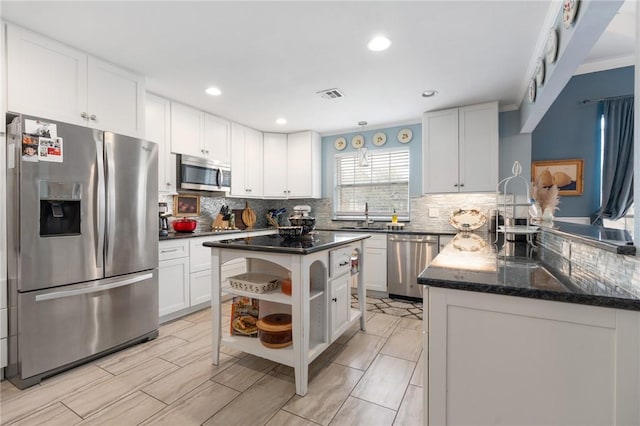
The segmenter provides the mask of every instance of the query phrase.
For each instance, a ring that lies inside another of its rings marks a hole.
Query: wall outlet
[[[571,243],[568,241],[563,241],[562,244],[562,256],[566,259],[571,259]]]
[[[428,211],[428,217],[431,218],[435,218],[439,217],[439,209],[437,208],[429,208]]]

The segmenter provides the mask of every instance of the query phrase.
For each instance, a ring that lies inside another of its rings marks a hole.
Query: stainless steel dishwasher
[[[438,235],[413,235],[389,234],[387,242],[387,253],[388,257],[387,276],[388,291],[390,296],[394,295],[403,297],[422,298],[422,285],[417,284],[417,277],[429,264],[438,253]]]

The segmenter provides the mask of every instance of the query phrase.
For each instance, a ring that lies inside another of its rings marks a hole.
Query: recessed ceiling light
[[[367,45],[368,49],[374,51],[383,51],[387,49],[388,49],[391,44],[391,41],[387,38],[383,36],[377,36],[372,39],[371,39]]]
[[[287,123],[287,120],[284,118],[279,118],[277,119],[276,120],[276,124],[283,125]]]
[[[216,87],[210,87],[205,90],[205,92],[208,94],[214,96],[218,96],[222,93],[220,89]]]
[[[427,98],[435,96],[435,95],[439,93],[438,92],[437,90],[430,89],[432,90],[427,90],[423,92],[422,92],[421,96]]]

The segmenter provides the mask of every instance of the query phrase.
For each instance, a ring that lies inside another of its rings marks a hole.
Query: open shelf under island
[[[358,271],[364,264],[364,241],[370,235],[361,233],[349,233],[320,232],[306,239],[290,241],[275,235],[211,242],[205,242],[204,246],[211,248],[212,273],[212,317],[213,329],[212,360],[215,365],[219,364],[220,344],[292,367],[295,371],[296,393],[303,396],[307,393],[309,364],[353,324],[360,320],[360,329],[365,330],[366,312],[364,281]],[[260,318],[272,313],[289,313],[292,319],[292,346],[276,349],[264,346],[258,338],[234,335],[222,329],[222,292],[259,300]],[[253,293],[221,285],[221,266],[227,262],[239,258],[245,258],[248,272],[259,272],[291,279],[291,295],[284,294],[278,289],[264,293]],[[351,282],[356,284],[360,309],[351,309]]]

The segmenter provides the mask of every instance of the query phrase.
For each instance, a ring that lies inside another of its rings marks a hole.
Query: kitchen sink
[[[381,226],[343,226],[338,229],[347,230],[382,230],[385,229]]]

